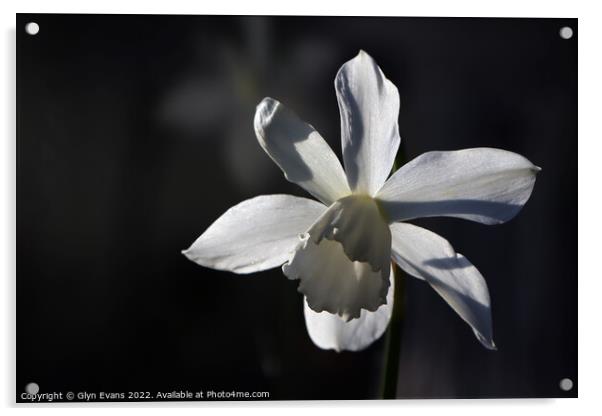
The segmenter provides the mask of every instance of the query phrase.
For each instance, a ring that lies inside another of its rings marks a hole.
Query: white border
[[[600,329],[602,276],[598,270],[602,207],[600,200],[602,186],[598,168],[602,163],[602,136],[601,43],[602,17],[594,1],[547,1],[509,0],[493,2],[460,0],[448,1],[412,1],[372,0],[363,2],[311,0],[288,2],[280,0],[228,1],[208,2],[204,1],[154,0],[137,1],[111,0],[95,1],[56,0],[49,1],[4,1],[0,6],[0,18],[3,28],[2,52],[0,65],[2,92],[0,103],[0,126],[4,132],[0,145],[0,194],[3,198],[0,207],[0,264],[3,268],[0,307],[2,313],[0,339],[1,374],[0,379],[0,397],[3,406],[13,406],[9,411],[14,411],[14,365],[15,191],[15,45],[15,13],[120,13],[143,14],[251,14],[451,16],[526,17],[579,17],[578,37],[579,41],[579,320],[579,399],[549,400],[456,400],[377,402],[287,402],[265,403],[207,403],[170,405],[180,411],[223,412],[235,409],[253,414],[280,414],[285,407],[287,413],[304,415],[320,410],[340,412],[342,407],[346,413],[359,414],[374,411],[381,413],[418,412],[422,414],[472,414],[505,415],[514,411],[566,416],[570,412],[588,414],[600,409],[600,388],[602,338]],[[142,410],[146,413],[161,414],[165,412],[163,404],[126,404],[100,405],[96,404],[86,408],[86,412],[117,411]],[[53,414],[75,411],[79,413],[83,411],[80,406],[63,406],[58,407],[46,406],[40,410]],[[36,409],[19,409],[27,413]]]

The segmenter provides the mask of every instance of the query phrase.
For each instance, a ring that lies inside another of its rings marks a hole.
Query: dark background
[[[370,53],[401,92],[400,129],[404,151],[410,159],[426,151],[488,146],[519,152],[541,168],[531,200],[513,221],[494,227],[446,217],[414,221],[444,236],[482,272],[490,288],[497,353],[482,348],[468,327],[425,282],[407,279],[407,308],[399,374],[398,398],[476,397],[575,397],[577,386],[577,19],[388,18],[44,15],[17,15],[17,395],[29,381],[40,384],[40,392],[214,390],[269,391],[272,399],[354,399],[378,397],[382,372],[383,340],[361,353],[338,353],[317,349],[306,334],[297,282],[288,281],[278,269],[243,277],[200,267],[180,255],[226,208],[258,194],[286,193],[305,195],[303,190],[289,183],[255,141],[252,125],[255,105],[265,96],[276,97],[317,128],[340,157],[339,118],[333,82],[337,69],[361,49]],[[38,36],[26,35],[24,25],[31,20],[41,25]],[[576,383],[572,392],[562,392],[558,382],[567,376]],[[558,29],[567,25],[575,30],[572,40],[561,39]]]

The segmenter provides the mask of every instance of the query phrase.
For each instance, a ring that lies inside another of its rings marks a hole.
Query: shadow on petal
[[[430,201],[414,201],[410,202],[400,201],[390,201],[378,200],[379,204],[386,213],[396,213],[395,221],[404,221],[417,218],[426,217],[442,216],[455,217],[480,222],[490,225],[503,223],[515,217],[524,205],[518,204],[470,199],[456,199],[454,200]]]

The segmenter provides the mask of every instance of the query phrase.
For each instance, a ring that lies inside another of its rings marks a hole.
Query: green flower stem
[[[394,276],[395,291],[394,291],[392,316],[386,334],[383,368],[382,399],[396,399],[397,386],[401,347],[403,332],[403,322],[405,306],[405,273],[399,268],[395,262],[392,262],[392,268]],[[402,144],[399,148],[394,161],[391,173],[392,174],[405,163],[406,157],[404,148]]]
[[[396,399],[398,375],[401,347],[403,332],[403,323],[405,304],[405,273],[393,262],[393,269],[395,284],[394,301],[392,315],[386,335],[385,344],[384,375],[382,391],[382,399]]]

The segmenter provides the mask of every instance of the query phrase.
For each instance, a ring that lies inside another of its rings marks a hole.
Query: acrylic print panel
[[[418,18],[80,15],[21,14],[17,16],[17,401],[305,400],[320,399],[577,397],[577,95],[577,19]]]

